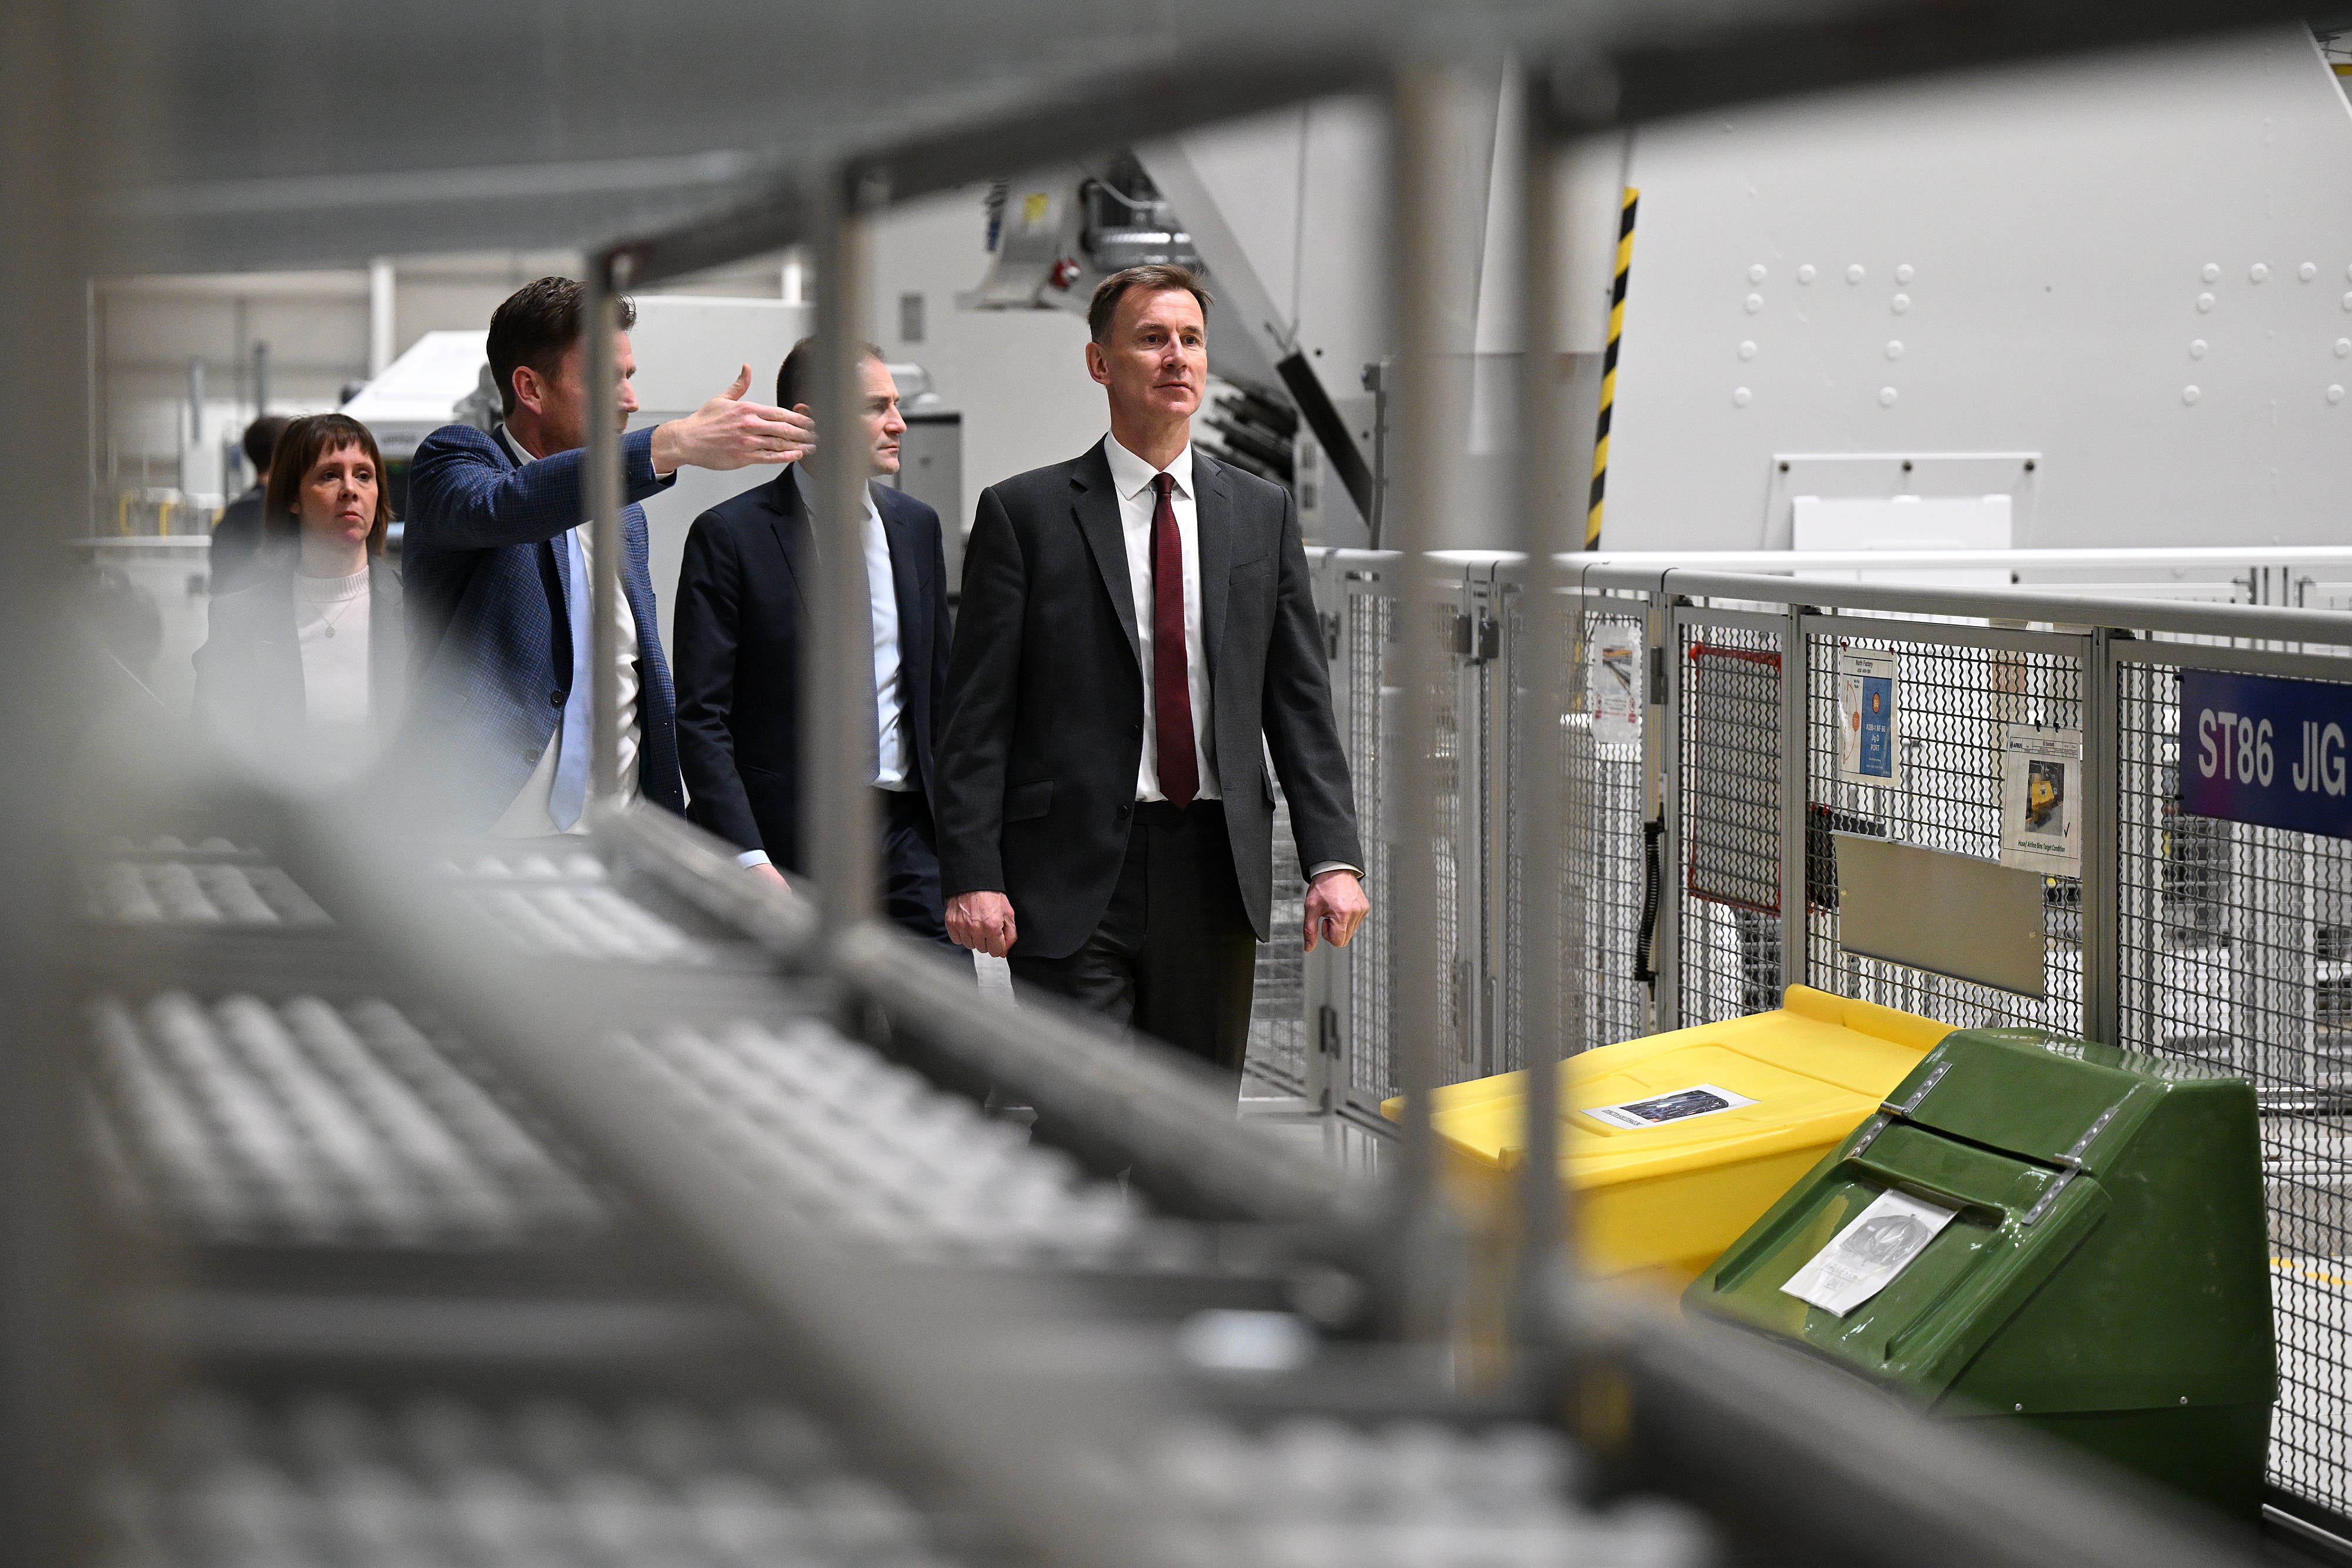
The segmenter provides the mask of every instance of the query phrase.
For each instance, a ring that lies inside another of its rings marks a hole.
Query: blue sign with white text
[[[2352,744],[2352,685],[2184,668],[2180,673],[2180,809],[2192,814],[2352,840],[2352,795],[2347,795],[2347,746]]]
[[[1860,773],[1881,778],[1892,778],[1894,770],[1893,730],[1894,679],[1885,675],[1868,675],[1862,680],[1863,696],[1860,733]]]

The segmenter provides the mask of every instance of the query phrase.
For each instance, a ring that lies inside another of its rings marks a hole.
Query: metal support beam
[[[2118,634],[2103,628],[2092,632],[2084,670],[2081,716],[2084,749],[2084,800],[2086,806],[2080,877],[2081,897],[2080,919],[2084,1031],[2087,1039],[2121,1045],[2122,891],[2119,884],[2123,816],[2119,767],[2119,689],[2114,646]]]
[[[835,938],[874,915],[877,905],[877,847],[873,792],[866,765],[877,722],[862,529],[868,461],[857,430],[868,275],[867,214],[887,204],[887,188],[877,178],[848,187],[840,174],[816,180],[807,204],[816,219],[817,380],[814,400],[820,444],[811,466],[819,501],[813,527],[817,544],[819,591],[811,619],[814,657],[805,662],[802,707],[813,742],[803,753],[803,834],[817,890],[823,930]]]
[[[1569,1040],[1582,1040],[1583,954],[1568,950],[1561,927],[1570,836],[1580,831],[1586,813],[1566,821],[1564,733],[1572,642],[1566,618],[1582,601],[1571,597],[1557,552],[1567,537],[1568,519],[1557,503],[1573,489],[1568,444],[1558,438],[1568,423],[1570,398],[1563,360],[1565,214],[1558,194],[1563,172],[1539,78],[1528,84],[1519,124],[1497,130],[1523,137],[1521,315],[1524,334],[1516,451],[1517,540],[1528,564],[1517,635],[1508,664],[1516,687],[1497,706],[1522,724],[1520,823],[1515,917],[1521,930],[1520,1031],[1528,1086],[1520,1207],[1521,1257],[1517,1276],[1521,1341],[1533,1344],[1559,1295],[1563,1240],[1571,1214],[1560,1184],[1559,1064]]]
[[[1401,826],[1381,913],[1394,923],[1395,1048],[1403,1053],[1400,1082],[1408,1099],[1399,1194],[1410,1256],[1428,1270],[1435,1224],[1437,1150],[1431,1119],[1439,1046],[1449,1023],[1440,1013],[1436,790],[1436,685],[1447,674],[1448,656],[1438,637],[1438,616],[1447,608],[1428,553],[1442,545],[1444,521],[1464,488],[1465,455],[1454,434],[1460,410],[1446,394],[1446,316],[1454,306],[1447,262],[1452,238],[1470,218],[1448,149],[1462,79],[1453,67],[1418,62],[1402,67],[1396,79],[1391,153],[1394,187],[1393,280],[1400,324],[1398,425],[1402,437],[1391,537],[1402,555],[1398,787]],[[1408,1292],[1408,1332],[1431,1333],[1440,1292],[1436,1281],[1423,1278]]]
[[[624,507],[617,360],[618,296],[629,278],[630,258],[624,254],[593,257],[585,282],[586,360],[589,397],[586,457],[586,503],[593,544],[592,569],[592,735],[590,799],[612,801],[619,795],[618,617],[620,600],[621,515]]]
[[[1809,931],[1808,814],[1810,789],[1808,718],[1810,699],[1809,643],[1805,630],[1806,606],[1787,605],[1780,672],[1781,715],[1780,759],[1780,986],[1804,982],[1807,975]]]

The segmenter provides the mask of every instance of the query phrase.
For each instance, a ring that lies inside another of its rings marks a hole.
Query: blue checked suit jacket
[[[519,465],[499,435],[453,423],[425,439],[412,462],[402,559],[410,653],[411,800],[444,832],[479,833],[494,823],[525,784],[556,730],[572,681],[567,557],[560,537],[584,518],[582,450]],[[683,815],[672,676],[660,644],[642,499],[675,481],[653,475],[650,429],[625,436],[622,583],[638,631],[638,787],[644,798]]]

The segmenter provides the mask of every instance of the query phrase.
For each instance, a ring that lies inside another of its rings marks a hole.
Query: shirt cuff
[[[1328,862],[1318,863],[1309,868],[1307,876],[1310,883],[1317,877],[1332,871],[1348,871],[1361,880],[1365,874],[1362,868],[1340,862]]]
[[[740,853],[736,858],[736,863],[741,868],[748,869],[757,866],[770,865],[773,862],[764,850],[753,850]]]

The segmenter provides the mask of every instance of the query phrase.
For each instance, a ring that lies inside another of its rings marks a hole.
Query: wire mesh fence
[[[1647,1018],[1646,989],[1635,978],[1643,907],[1642,727],[1646,718],[1643,622],[1639,602],[1593,596],[1576,615],[1563,697],[1559,810],[1560,873],[1550,892],[1560,944],[1557,954],[1530,954],[1516,915],[1537,892],[1526,885],[1531,841],[1529,772],[1537,724],[1535,674],[1513,657],[1524,636],[1525,597],[1512,590],[1499,596],[1503,678],[1495,684],[1501,712],[1496,742],[1503,749],[1499,1055],[1506,1070],[1517,1071],[1528,1058],[1524,1009],[1528,988],[1541,977],[1538,966],[1557,965],[1551,982],[1572,975],[1579,986],[1569,996],[1561,1055],[1639,1035]]]
[[[1464,970],[1463,878],[1484,851],[1465,830],[1465,789],[1474,789],[1485,758],[1477,751],[1491,727],[1474,706],[1465,727],[1458,658],[1442,657],[1432,692],[1434,731],[1428,741],[1435,796],[1436,953],[1408,957],[1399,951],[1396,923],[1378,915],[1401,851],[1401,770],[1406,759],[1398,737],[1402,703],[1403,636],[1408,623],[1393,582],[1366,571],[1350,575],[1336,598],[1338,659],[1347,662],[1339,683],[1345,711],[1341,723],[1356,787],[1359,823],[1367,860],[1367,887],[1376,910],[1349,951],[1349,988],[1352,1034],[1347,1089],[1358,1104],[1375,1104],[1400,1092],[1402,1043],[1398,1038],[1397,975],[1405,961],[1435,964],[1438,998],[1440,1082],[1456,1082],[1476,1069],[1476,1054],[1464,1025],[1476,973]],[[1439,604],[1419,630],[1443,650],[1453,647],[1456,608]]]
[[[2347,978],[2352,975],[2352,847],[2345,840],[2192,816],[2182,810],[2179,667],[2125,660],[2117,664],[2118,1044],[2205,1062],[2252,1079],[2267,1109],[2262,1122],[2282,1392],[2273,1420],[2272,1482],[2342,1514],[2352,1513],[2352,1358],[2346,1321],[2352,1312],[2352,1147],[2347,1147]]]
[[[1682,889],[1679,1018],[1687,1026],[1770,1009],[1781,992],[1780,894],[1781,656],[1776,636],[1748,627],[1686,621],[1679,632],[1681,799],[1685,852],[1674,871]]]
[[[1402,955],[1381,902],[1396,862],[1402,644],[1394,557],[1379,570],[1326,576],[1343,727],[1356,779],[1376,915],[1345,960],[1350,1089],[1359,1103],[1394,1094],[1408,1042],[1396,1031],[1395,977],[1405,962],[1435,964],[1442,1009],[1435,1043],[1439,1082],[1517,1067],[1527,1056],[1525,998],[1548,964],[1578,981],[1567,1054],[1673,1023],[1694,1027],[1774,1007],[1790,979],[1963,1027],[2028,1026],[2197,1061],[2249,1077],[2259,1092],[2282,1385],[2273,1427],[2272,1481],[2305,1502],[2352,1518],[2352,840],[2199,817],[2183,810],[2179,745],[2180,664],[2252,669],[2352,687],[2352,662],[2340,653],[2122,630],[2110,642],[1987,601],[1981,613],[1857,608],[1793,613],[1786,600],[1691,601],[1621,584],[1583,593],[1559,712],[1544,711],[1513,654],[1525,635],[1525,605],[1509,568],[1467,572],[1462,597],[1422,630],[1444,645],[1427,750],[1437,777],[1438,953]],[[1841,847],[1862,837],[1985,862],[2003,860],[2014,736],[2079,737],[2083,876],[2041,870],[2041,996],[1850,951],[1841,907]],[[1562,727],[1557,956],[1528,952],[1514,916],[1529,895],[1531,738],[1548,723]],[[1876,779],[1857,776],[1840,673],[1870,654],[1894,680],[1893,766]],[[1644,819],[1662,797],[1662,891],[1654,985],[1637,979],[1645,928]],[[1497,622],[1492,646],[1474,625],[1486,607]],[[1490,985],[1494,1016],[1484,1035],[1476,1026]]]
[[[1840,944],[1836,859],[1839,834],[1864,835],[1983,860],[2000,861],[2005,756],[2011,727],[2081,731],[2087,639],[2045,639],[2039,648],[2021,636],[2002,648],[1874,633],[1866,618],[1838,617],[1838,629],[1808,634],[1808,984],[1964,1027],[2037,1026],[2073,1035],[2084,1031],[2081,878],[2046,877],[2043,900],[2044,997],[2037,998],[1849,952]],[[1857,653],[1895,656],[1900,703],[1896,766],[1885,782],[1857,778],[1852,767],[1854,727],[1837,700],[1841,672]]]

